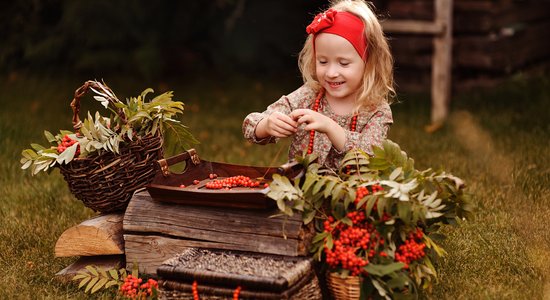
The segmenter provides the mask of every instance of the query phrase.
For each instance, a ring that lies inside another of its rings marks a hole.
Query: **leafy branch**
[[[124,278],[128,276],[126,268],[115,269],[111,269],[107,270],[92,265],[88,265],[82,270],[78,271],[76,275],[71,279],[75,281],[80,281],[78,287],[79,289],[84,288],[85,293],[89,292],[92,294],[102,289],[106,289],[116,285],[118,288],[123,282]],[[132,268],[132,276],[138,276],[138,272],[137,268]]]

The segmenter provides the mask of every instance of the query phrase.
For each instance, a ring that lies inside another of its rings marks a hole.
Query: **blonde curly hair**
[[[374,7],[372,3],[361,0],[338,0],[331,2],[331,8],[337,11],[346,11],[355,15],[361,19],[365,26],[364,33],[368,42],[367,48],[368,53],[363,76],[363,81],[356,102],[355,111],[359,110],[368,106],[381,104],[383,102],[391,103],[395,95],[393,75],[393,58],[391,54],[387,40],[383,32],[382,27],[373,11]],[[312,40],[315,36],[311,33],[307,38],[300,53],[298,62],[304,83],[318,90],[321,86],[316,76],[316,63]]]

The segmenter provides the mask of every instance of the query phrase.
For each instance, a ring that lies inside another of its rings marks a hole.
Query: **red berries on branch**
[[[133,276],[130,273],[124,280],[123,284],[120,287],[120,292],[122,296],[131,299],[146,299],[153,295],[153,290],[158,289],[158,282],[153,279],[148,279],[145,283],[141,278]]]
[[[426,246],[423,242],[422,244],[423,232],[419,227],[416,232],[410,233],[407,239],[403,245],[400,245],[395,255],[395,261],[401,262],[405,264],[404,268],[407,269],[410,263],[416,260],[418,260],[425,256],[425,252],[424,250]]]
[[[366,221],[366,214],[362,211],[355,211],[347,214],[347,216],[352,222],[351,226],[339,222],[337,223],[331,215],[324,223],[325,232],[333,233],[334,243],[333,249],[325,248],[326,261],[331,268],[341,268],[350,270],[353,277],[367,272],[362,268],[367,265],[376,254],[378,249],[383,246],[384,240],[376,229],[374,225]]]
[[[57,148],[57,152],[60,154],[66,150],[69,147],[75,144],[75,143],[79,143],[77,141],[72,139],[67,135],[65,135],[62,139],[61,143],[58,144]],[[75,153],[75,157],[78,157],[80,153],[79,144]]]

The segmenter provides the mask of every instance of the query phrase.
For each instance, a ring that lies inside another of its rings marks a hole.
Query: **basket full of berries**
[[[465,185],[461,179],[445,172],[428,169],[422,171],[414,169],[414,162],[396,143],[386,140],[381,147],[374,147],[372,157],[360,150],[353,150],[347,153],[339,170],[327,169],[313,162],[315,157],[306,156],[302,160],[306,174],[298,181],[293,182],[284,176],[274,175],[268,196],[277,201],[279,209],[285,214],[301,213],[305,224],[314,222],[316,231],[310,250],[327,270],[327,285],[334,299],[340,300],[363,299],[390,299],[418,296],[420,288],[429,290],[438,277],[433,261],[446,253],[437,242],[444,237],[440,230],[443,225],[456,225],[471,214],[472,208],[469,195],[464,191]]]
[[[166,92],[147,102],[146,95],[154,91],[148,88],[137,97],[131,97],[124,102],[119,100],[115,94],[106,84],[95,81],[87,81],[76,90],[71,105],[73,113],[72,123],[74,131],[61,130],[56,136],[45,130],[45,135],[51,146],[47,147],[31,143],[32,149],[22,150],[22,169],[30,169],[33,175],[57,167],[68,184],[71,193],[88,207],[99,212],[110,212],[125,209],[134,191],[143,187],[151,181],[155,174],[154,163],[163,157],[163,144],[165,132],[168,129],[174,132],[179,142],[186,147],[196,142],[195,138],[190,134],[182,123],[173,117],[183,112],[183,103],[172,99],[172,92]],[[94,117],[90,114],[82,121],[79,116],[81,99],[89,92],[93,93],[93,98],[98,101],[110,112],[109,116],[103,116],[97,111]]]

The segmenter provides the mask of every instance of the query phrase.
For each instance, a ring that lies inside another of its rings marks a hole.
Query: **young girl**
[[[372,155],[372,146],[380,144],[386,138],[389,127],[393,122],[389,102],[394,93],[393,84],[393,63],[388,44],[378,20],[367,3],[363,1],[344,0],[333,3],[330,9],[316,16],[313,21],[306,29],[308,36],[299,57],[299,65],[304,82],[303,86],[273,103],[262,113],[250,113],[243,122],[243,134],[247,140],[260,144],[275,142],[280,138],[293,137],[289,152],[289,159],[293,159],[296,155],[317,153],[319,163],[331,168],[338,168],[340,161],[348,150],[359,148]]]

